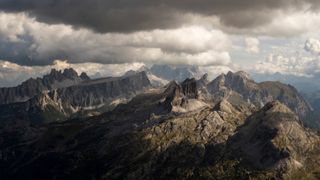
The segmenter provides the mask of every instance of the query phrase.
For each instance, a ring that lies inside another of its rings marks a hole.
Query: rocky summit
[[[162,86],[154,86],[148,78],[156,76],[148,72],[131,71],[120,77],[114,77],[91,79],[84,74],[80,75],[81,81],[72,85],[59,87],[54,86],[38,93],[25,102],[2,104],[0,108],[0,179],[291,179],[320,179],[320,139],[319,132],[306,126],[306,116],[313,109],[293,86],[275,82],[266,82],[256,83],[244,72],[222,74],[210,82],[206,74],[199,78],[188,78],[178,82],[173,80]],[[49,82],[62,82],[64,78],[79,77],[71,70],[65,70],[62,74],[54,70],[49,74],[54,80]]]
[[[16,87],[6,88],[0,88],[0,104],[7,104],[11,103],[24,102],[37,95],[42,92],[70,86],[74,85],[86,80],[90,79],[84,71],[79,77],[77,73],[74,69],[70,68],[71,69],[66,69],[62,72],[63,71],[57,71],[56,69],[52,69],[50,73],[46,75],[42,78],[31,78],[27,80],[20,85]]]
[[[313,110],[312,108],[293,86],[284,84],[279,82],[265,82],[257,83],[253,80],[250,77],[247,73],[243,72],[231,73],[233,72],[228,72],[227,74],[223,74],[219,76],[214,80],[207,85],[208,91],[213,95],[214,99],[227,99],[235,103],[244,103],[240,101],[245,101],[254,105],[260,108],[269,102],[276,100],[278,100],[283,103],[298,114],[299,116],[304,117]]]
[[[150,87],[150,83],[145,73],[141,72],[128,76],[113,78],[104,78],[92,80],[84,80],[75,85],[56,89],[49,91],[42,92],[25,102],[12,104],[1,105],[0,112],[3,116],[0,117],[4,121],[13,118],[21,117],[24,119],[28,119],[32,122],[40,123],[47,122],[63,121],[73,116],[90,116],[95,115],[113,108],[122,102],[125,102],[140,92]],[[63,71],[70,73],[69,76],[73,74],[72,71],[67,70]]]

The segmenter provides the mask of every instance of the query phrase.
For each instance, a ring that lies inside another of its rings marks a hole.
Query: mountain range
[[[43,91],[24,102],[6,104],[4,105],[0,105],[0,114],[3,114],[0,118],[4,121],[11,118],[20,117],[24,119],[28,119],[33,122],[41,123],[46,122],[61,121],[73,115],[86,113],[86,116],[94,115],[102,111],[106,111],[117,105],[121,102],[125,102],[138,93],[151,86],[150,82],[144,72],[138,73],[131,76],[102,78],[98,79],[73,82],[64,85],[64,87],[53,89],[50,91]],[[51,77],[53,71],[46,77]]]
[[[279,82],[256,82],[245,72],[229,72],[221,75],[210,81],[207,74],[199,76],[196,69],[189,70],[172,68],[168,66],[156,66],[152,68],[145,67],[138,71],[130,71],[121,77],[114,77],[91,79],[83,72],[80,76],[71,68],[62,72],[54,70],[42,78],[28,80],[19,86],[0,90],[1,103],[0,110],[0,179],[7,179],[303,179],[320,179],[320,162],[320,135],[315,126],[309,126],[318,123],[319,119],[309,117],[318,111],[317,100],[301,95],[295,87]]]
[[[5,104],[19,102],[23,102],[29,99],[34,96],[39,94],[44,91],[48,91],[69,86],[77,84],[80,82],[85,81],[90,79],[85,72],[80,75],[80,77],[74,69],[70,68],[71,69],[66,69],[62,72],[63,71],[58,71],[54,69],[51,70],[50,74],[46,75],[42,78],[36,78],[38,79],[31,78],[24,82],[20,85],[16,87],[4,88],[0,88],[0,104]]]

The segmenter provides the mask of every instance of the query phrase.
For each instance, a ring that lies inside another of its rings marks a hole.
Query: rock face
[[[305,117],[312,109],[311,107],[298,92],[294,87],[277,82],[267,82],[257,83],[250,79],[248,74],[244,72],[239,72],[235,73],[229,72],[230,73],[220,75],[216,79],[209,83],[207,87],[210,94],[212,94],[214,99],[221,100],[223,97],[235,103],[239,102],[240,100],[245,101],[254,105],[261,108],[267,103],[274,100],[278,100],[286,105],[291,109],[297,113],[302,117]]]
[[[26,128],[2,129],[1,133],[7,137],[15,137],[10,140],[5,138],[0,143],[0,166],[3,167],[1,177],[11,179],[29,178],[36,179],[125,179],[168,179],[172,178],[181,179],[268,179],[273,178],[277,179],[310,177],[316,179],[318,178],[317,174],[320,170],[317,164],[319,160],[319,136],[300,125],[297,115],[284,105],[278,102],[269,103],[255,114],[249,107],[234,105],[224,99],[213,107],[204,107],[194,111],[181,114],[152,115],[144,118],[134,113],[124,111],[133,106],[135,110],[148,108],[135,103],[104,115],[82,121],[73,121],[60,124],[51,124],[38,129]],[[13,136],[17,131],[21,133],[17,136]],[[11,145],[19,142],[20,146]]]
[[[8,123],[0,126],[0,179],[160,179],[303,179],[319,179],[320,143],[319,134],[303,126],[299,116],[289,102],[299,103],[299,97],[291,86],[275,83],[255,83],[244,72],[223,74],[209,84],[204,75],[200,80],[188,79],[180,83],[172,81],[162,88],[152,89],[146,74],[133,72],[119,78],[108,78],[86,81],[74,86],[62,88],[39,95],[24,103],[13,104],[7,109],[0,107],[0,111],[12,111],[19,116],[9,119]],[[125,96],[134,98],[118,105],[114,109],[100,115],[87,118],[77,118],[67,121],[35,125],[31,123],[36,117],[45,116],[58,118],[76,107],[90,107]],[[29,119],[24,119],[20,112],[28,109]],[[267,102],[268,98],[281,100]],[[43,112],[57,112],[49,115]],[[279,93],[280,89],[286,92]]]
[[[143,72],[132,75],[118,78],[107,78],[88,81],[88,80],[73,86],[53,90],[48,92],[44,92],[38,95],[24,103],[16,104],[3,105],[0,110],[0,114],[3,116],[0,119],[6,119],[18,116],[24,117],[32,121],[36,120],[42,122],[48,122],[64,120],[74,114],[82,111],[99,110],[103,112],[115,106],[123,100],[129,99],[141,92],[150,86],[150,82],[144,72]]]
[[[87,73],[82,73],[81,76],[78,76],[77,72],[71,68],[70,69],[66,69],[62,72],[63,71],[58,71],[54,69],[51,70],[50,74],[46,75],[42,78],[33,79],[32,78],[24,82],[20,85],[16,87],[8,88],[0,88],[0,104],[6,104],[26,101],[31,98],[43,92],[59,88],[71,86],[79,83],[85,80],[91,79],[85,74]]]
[[[189,98],[194,98],[194,99],[198,98],[198,91],[197,86],[198,86],[196,81],[193,77],[192,79],[187,79],[184,81],[183,81],[181,85],[183,94],[184,94]]]
[[[105,103],[117,97],[125,97],[123,98],[131,97],[142,91],[145,88],[150,87],[150,83],[144,71],[140,73],[134,74],[132,76],[128,76],[117,78],[111,78],[94,80],[85,82],[78,85],[65,88],[61,88],[56,90],[58,96],[64,104],[67,103],[74,107],[91,107],[100,105]],[[51,98],[55,92],[50,92]]]
[[[312,154],[315,149],[314,148],[319,145],[319,137],[313,132],[303,127],[297,115],[284,105],[277,101],[269,103],[259,111],[249,117],[245,124],[239,128],[238,133],[234,136],[230,142],[230,147],[234,149],[237,155],[250,162],[251,166],[260,169],[272,169],[280,171],[284,169],[289,170],[295,170],[304,167],[304,164],[309,164],[308,155]]]
[[[88,80],[90,80],[90,77],[84,72],[82,72],[80,76],[81,79],[85,81]]]
[[[306,122],[308,126],[318,130],[320,130],[320,91],[315,91],[317,92],[308,93],[304,93],[303,95],[306,99],[311,105],[313,109],[313,112],[309,113],[307,117],[306,118]]]
[[[162,88],[160,89],[149,91],[145,93],[139,94],[126,104],[122,104],[114,109],[109,116],[121,116],[121,119],[129,119],[133,123],[137,120],[143,121],[145,119],[151,118],[154,116],[159,116],[166,115],[172,113],[183,113],[197,110],[209,106],[206,103],[198,99],[196,95],[197,93],[196,81],[194,79],[190,79],[179,85],[176,81],[172,81]],[[134,116],[131,115],[134,114]]]

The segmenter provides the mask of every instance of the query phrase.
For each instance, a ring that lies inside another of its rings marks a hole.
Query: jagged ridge
[[[31,78],[24,82],[20,85],[16,87],[6,88],[0,88],[0,104],[6,104],[20,102],[24,102],[37,95],[43,92],[59,88],[66,87],[77,84],[83,81],[91,79],[83,72],[79,77],[76,71],[71,68],[69,69],[65,69],[63,72],[52,69],[50,73],[42,78],[36,78],[38,79]]]

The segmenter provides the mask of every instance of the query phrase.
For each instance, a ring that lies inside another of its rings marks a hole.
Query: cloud
[[[248,53],[252,53],[255,54],[259,53],[260,49],[259,50],[260,41],[256,38],[251,37],[247,37],[246,39],[245,37],[246,50]]]
[[[44,74],[48,74],[52,68],[53,69],[62,70],[66,68],[72,68],[76,70],[79,74],[82,72],[86,72],[89,76],[94,77],[121,76],[126,72],[130,70],[137,70],[145,65],[142,63],[136,63],[114,64],[108,64],[90,63],[72,64],[65,60],[54,60],[53,65],[41,66],[24,66],[9,62],[9,61],[0,60],[0,87],[6,87],[15,86],[28,79],[32,77],[34,78],[38,77],[42,77]]]
[[[243,0],[239,1],[231,0],[201,0],[197,1],[189,0],[165,0],[161,1],[151,0],[56,0],[0,0],[0,59],[4,59],[10,63],[26,68],[30,66],[43,67],[59,66],[64,67],[77,64],[91,66],[98,69],[105,65],[121,72],[118,67],[123,68],[122,64],[164,64],[177,65],[182,64],[199,65],[203,68],[209,67],[214,71],[224,71],[234,68],[234,64],[231,60],[230,54],[240,63],[253,62],[260,55],[271,54],[272,60],[259,62],[254,67],[255,71],[268,72],[277,72],[307,76],[317,73],[318,57],[300,56],[295,56],[291,51],[297,51],[300,46],[291,49],[289,53],[276,53],[269,47],[271,43],[280,50],[279,46],[289,41],[300,41],[302,36],[296,37],[298,35],[316,34],[320,28],[320,16],[319,7],[320,1],[314,0],[305,0],[301,1],[293,0]],[[305,50],[310,52],[314,55],[319,55],[319,40],[311,39],[305,43]],[[234,45],[234,37],[241,39],[238,43],[238,50],[233,49]],[[60,61],[53,62],[57,59],[68,59],[67,63]]]
[[[318,55],[320,52],[320,41],[316,39],[310,38],[305,42],[304,48],[306,51],[311,53],[314,54]]]
[[[78,73],[86,72],[89,76],[94,78],[105,77],[114,77],[121,76],[130,70],[138,71],[145,66],[147,66],[143,63],[133,63],[115,64],[111,64],[89,63],[91,62],[84,63],[80,63],[76,64],[70,63],[66,60],[54,60],[51,65],[41,66],[26,66],[20,65],[3,60],[0,60],[0,87],[10,87],[19,85],[22,82],[30,78],[42,77],[44,75],[49,73],[52,69],[63,70],[67,68],[71,68],[75,69]],[[230,66],[218,65],[220,66],[200,66],[198,71],[202,73],[201,75],[208,72],[209,79],[213,79],[222,73],[226,73],[229,71],[235,71],[238,67]]]
[[[231,0],[195,0],[164,0],[160,1],[156,0],[70,0],[27,0],[0,0],[0,9],[9,12],[27,12],[38,20],[50,24],[62,23],[71,25],[77,28],[85,27],[101,33],[110,32],[129,32],[159,29],[170,29],[177,28],[189,23],[192,15],[204,17],[217,17],[223,26],[239,29],[254,28],[263,26],[270,23],[279,18],[278,14],[287,14],[292,11],[306,12],[304,11],[317,12],[320,2],[316,0],[305,0],[301,1],[293,0],[243,0],[239,1]]]
[[[265,61],[261,61],[254,65],[250,70],[252,72],[264,74],[272,74],[279,73],[289,75],[312,77],[320,72],[320,59],[315,57],[301,56],[287,56],[280,54],[270,54],[266,59]]]
[[[209,21],[212,23],[212,27],[215,27],[220,29],[224,32],[231,34],[243,35],[256,36],[267,36],[279,38],[284,37],[288,38],[300,35],[311,32],[312,33],[317,33],[320,27],[320,11],[313,11],[307,10],[301,11],[295,10],[291,10],[286,12],[278,11],[272,12],[270,16],[275,18],[270,19],[269,23],[264,23],[253,27],[251,26],[235,27],[237,26],[226,26],[215,21]],[[254,18],[254,15],[250,15],[250,16]],[[256,19],[259,20],[259,18]]]
[[[70,63],[95,62],[106,64],[112,64],[138,62],[149,63],[181,64],[204,65],[223,65],[232,63],[228,52],[231,46],[231,42],[228,36],[219,30],[206,28],[197,26],[189,26],[176,29],[163,30],[141,31],[133,33],[112,33],[100,34],[84,29],[74,29],[70,26],[61,24],[51,25],[39,22],[23,13],[16,14],[0,13],[0,31],[0,46],[1,58],[23,65],[47,65],[52,63],[53,59],[69,59]]]

